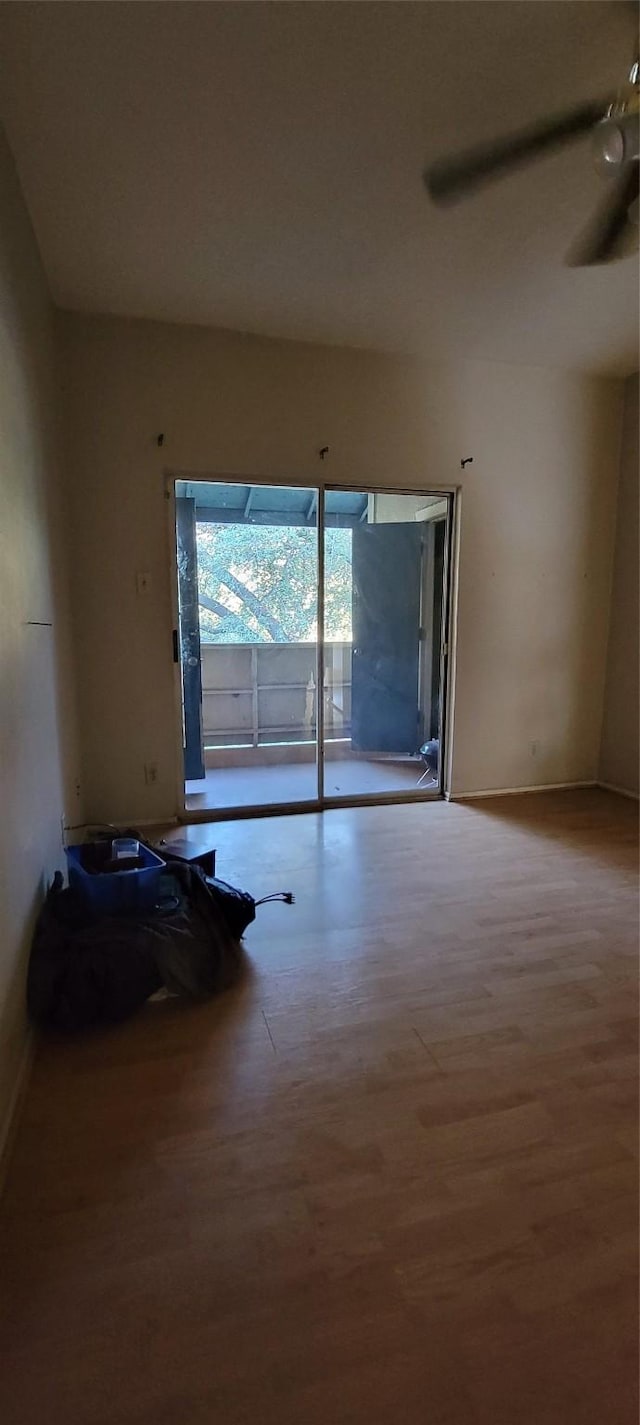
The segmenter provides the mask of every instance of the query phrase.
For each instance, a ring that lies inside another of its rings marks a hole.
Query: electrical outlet
[[[144,773],[145,783],[148,785],[156,784],[158,780],[158,764],[155,762],[150,762],[145,764],[144,765]]]

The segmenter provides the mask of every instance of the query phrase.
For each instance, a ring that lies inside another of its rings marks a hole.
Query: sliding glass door
[[[341,493],[328,488],[325,494],[324,575],[324,796],[329,800],[439,790],[443,662],[443,584],[449,507],[447,497],[359,492],[351,496],[361,504],[357,521],[343,515],[339,503]],[[349,620],[344,622],[344,640],[336,645],[331,632],[335,557],[333,542],[339,535],[344,542],[340,551],[350,568]]]
[[[331,487],[324,490],[223,482],[176,481],[176,543],[179,618],[174,650],[181,667],[182,719],[186,810],[203,815],[281,806],[309,806],[361,798],[422,796],[439,792],[442,736],[445,592],[449,522],[449,497],[435,494],[403,495]]]
[[[318,677],[318,490],[211,482],[176,482],[176,519],[179,591],[184,587],[190,592],[179,600],[186,810],[216,812],[318,800],[316,708]],[[199,682],[201,711],[199,725],[194,710]],[[184,531],[192,529],[191,546],[185,546]],[[198,608],[198,619],[193,618],[194,598]],[[195,645],[196,627],[199,638],[199,654]],[[190,619],[183,621],[183,603]]]

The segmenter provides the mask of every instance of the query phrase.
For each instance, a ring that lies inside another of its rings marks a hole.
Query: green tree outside
[[[317,635],[317,532],[315,527],[198,522],[196,527],[201,640],[211,643],[228,644],[313,642]],[[352,541],[350,528],[328,528],[325,533],[325,629],[328,642],[350,642],[352,635]]]

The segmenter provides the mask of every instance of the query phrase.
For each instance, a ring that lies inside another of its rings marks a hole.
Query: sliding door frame
[[[316,510],[317,520],[317,598],[316,677],[317,681],[316,698],[316,757],[317,779],[317,809],[322,810],[324,805],[324,776],[325,754],[324,744],[325,724],[325,697],[324,690],[325,668],[325,634],[324,630],[325,608],[325,492],[326,488],[323,483],[318,489],[318,498]]]
[[[199,473],[173,469],[165,471],[171,582],[171,626],[167,635],[167,645],[174,662],[174,721],[176,732],[176,816],[179,823],[194,824],[321,811],[346,807],[413,803],[448,799],[451,793],[452,743],[455,679],[455,654],[461,502],[461,486],[429,488],[421,485],[412,488],[318,480],[308,484],[309,490],[317,490],[317,564],[318,574],[317,607],[318,632],[316,645],[317,667],[316,728],[317,797],[306,800],[194,811],[187,809],[183,763],[181,669],[175,658],[175,631],[178,626],[178,579],[175,518],[176,483],[257,485],[297,489],[303,487],[300,479],[271,476]],[[441,702],[439,775],[437,788],[413,788],[408,791],[362,793],[328,798],[324,793],[325,669],[324,613],[325,535],[325,498],[328,491],[343,491],[371,495],[440,497],[447,500],[443,586],[443,612],[440,657]]]

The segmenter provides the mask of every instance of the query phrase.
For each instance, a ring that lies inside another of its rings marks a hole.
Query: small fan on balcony
[[[425,169],[424,180],[429,196],[439,205],[452,204],[472,194],[475,190],[591,133],[596,166],[605,184],[602,200],[589,224],[570,249],[566,260],[570,266],[586,266],[608,262],[628,254],[630,224],[638,225],[639,164],[640,142],[639,122],[640,116],[639,63],[635,60],[628,78],[616,96],[588,103],[495,141],[437,161]]]

